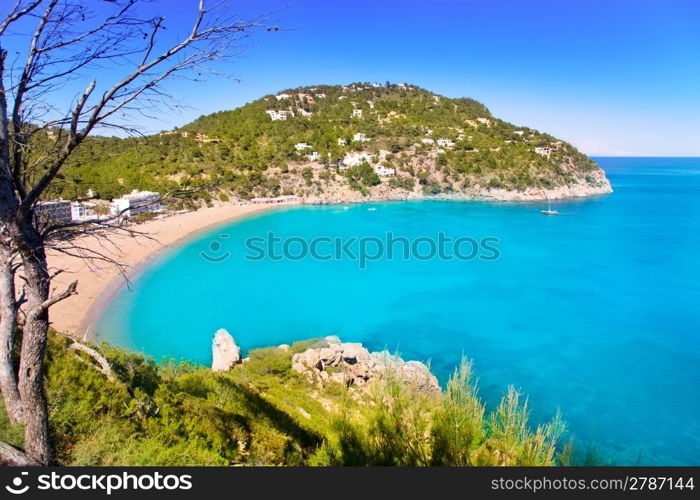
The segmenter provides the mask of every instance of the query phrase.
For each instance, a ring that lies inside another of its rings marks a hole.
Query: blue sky
[[[283,88],[324,83],[339,84],[355,81],[409,82],[450,97],[470,96],[486,104],[496,116],[521,125],[527,125],[563,138],[591,155],[639,155],[700,156],[700,3],[696,0],[569,0],[565,1],[511,0],[420,1],[408,0],[299,0],[274,15],[282,31],[256,35],[243,56],[225,64],[224,69],[242,81],[215,79],[199,85],[174,84],[170,87],[192,108],[177,115],[162,115],[162,121],[142,124],[151,131],[179,126],[202,114],[232,108]],[[196,0],[159,0],[150,8],[163,10],[171,34],[186,28]],[[283,6],[285,0],[231,1],[231,10],[244,17]]]

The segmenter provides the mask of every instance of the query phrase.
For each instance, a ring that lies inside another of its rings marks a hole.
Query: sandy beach
[[[274,205],[219,205],[149,221],[134,227],[152,238],[122,234],[111,235],[112,245],[102,246],[95,237],[84,237],[79,240],[80,245],[91,248],[97,248],[128,266],[126,275],[132,275],[162,252],[174,248],[194,235],[211,227],[253,214],[272,209]],[[71,334],[81,338],[90,337],[90,319],[94,320],[102,309],[120,288],[126,284],[126,280],[116,267],[97,262],[90,263],[79,258],[50,252],[48,258],[52,270],[61,269],[66,270],[54,279],[52,285],[57,291],[61,291],[73,281],[78,281],[78,294],[73,296],[51,308],[50,319],[53,327],[59,331]]]

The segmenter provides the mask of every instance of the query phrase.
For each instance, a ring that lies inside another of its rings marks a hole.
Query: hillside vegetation
[[[320,389],[291,369],[292,355],[324,341],[307,341],[292,345],[288,350],[269,348],[252,351],[248,362],[222,373],[185,363],[155,363],[141,356],[107,346],[100,348],[111,364],[116,380],[109,380],[83,353],[67,349],[72,341],[52,333],[48,348],[46,388],[49,403],[51,429],[59,465],[499,465],[541,465],[568,464],[572,448],[559,443],[564,427],[558,416],[549,424],[530,429],[527,405],[511,387],[497,407],[487,411],[480,399],[467,361],[455,373],[442,394],[425,394],[390,377],[371,386],[364,398],[350,398],[345,386],[333,382]],[[10,427],[0,404],[0,439],[21,447],[20,429]]]
[[[269,95],[234,110],[208,114],[181,128],[147,137],[126,139],[94,137],[83,145],[50,194],[70,199],[93,197],[110,199],[136,188],[159,191],[171,200],[249,199],[253,197],[295,194],[310,202],[356,201],[366,196],[385,199],[441,195],[506,198],[528,197],[533,198],[576,196],[610,192],[604,174],[594,162],[567,143],[526,127],[519,127],[494,117],[483,105],[471,99],[449,99],[411,85],[381,84],[358,83],[347,86],[321,86],[290,89],[275,95]],[[344,170],[342,161],[353,155],[367,154],[366,159]],[[380,166],[394,171],[392,175],[376,175]]]

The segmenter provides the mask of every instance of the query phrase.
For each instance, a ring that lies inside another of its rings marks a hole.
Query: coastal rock
[[[320,387],[330,383],[335,383],[362,390],[368,388],[370,383],[377,380],[392,378],[426,393],[439,393],[441,389],[435,376],[431,374],[427,366],[419,361],[405,361],[400,357],[385,351],[371,353],[359,343],[343,343],[336,337],[327,337],[324,341],[324,345],[310,348],[303,352],[292,355],[292,370],[307,376],[311,382]]]
[[[232,336],[224,329],[219,329],[215,334],[213,339],[212,346],[213,361],[212,362],[212,371],[226,371],[232,368],[234,365],[242,363],[241,349],[235,342]]]

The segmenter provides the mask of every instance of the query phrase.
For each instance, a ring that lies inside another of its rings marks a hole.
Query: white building
[[[312,152],[306,155],[309,161],[317,161],[319,157],[319,153],[317,152]]]
[[[369,100],[366,101],[368,105],[371,108],[369,109],[374,109],[374,105],[373,101]]]
[[[303,151],[303,150],[311,148],[312,147],[308,144],[304,142],[300,142],[302,143],[298,143],[295,145],[295,149],[298,151]]]
[[[342,159],[342,165],[346,167],[350,167],[359,165],[364,162],[371,163],[373,158],[372,154],[366,153],[349,153]],[[341,167],[341,171],[346,169]]]
[[[552,150],[550,147],[535,147],[534,152],[543,156],[549,156]]]
[[[480,117],[476,119],[481,123],[488,125],[490,125],[490,121],[488,118]]]
[[[324,93],[319,93],[315,94],[315,97],[320,98],[325,98],[326,96],[326,94]]]
[[[437,140],[437,144],[442,147],[451,147],[454,145],[452,140],[442,138]]]
[[[278,111],[274,110],[267,110],[266,112],[270,117],[272,121],[281,120],[286,120],[288,116],[294,116],[293,112],[288,110],[282,110]]]
[[[465,139],[465,135],[463,134],[459,134],[457,138],[458,141],[463,141]]]
[[[81,203],[77,202],[73,202],[71,205],[71,215],[73,221],[80,221],[87,220],[95,218],[95,214],[94,209],[96,205],[93,203],[86,203],[88,202]]]
[[[280,204],[297,203],[299,198],[295,195],[285,195],[272,198],[270,197],[264,197],[252,198],[250,201],[251,204]]]
[[[369,141],[364,133],[355,133],[352,140],[360,142],[364,142]]]
[[[440,101],[440,97],[435,95],[436,96],[432,96],[433,99],[435,103],[439,103]]]
[[[338,138],[337,141],[338,146],[346,146],[347,144],[347,140],[343,138]]]
[[[35,208],[35,213],[40,220],[45,223],[60,224],[72,222],[72,216],[71,201],[59,199],[48,201],[38,202]]]
[[[314,114],[313,113],[302,108],[298,108],[297,111],[298,114],[302,116],[309,117],[310,117]]]
[[[160,194],[156,192],[134,190],[129,194],[113,200],[110,210],[113,215],[120,215],[126,217],[131,217],[143,213],[161,211],[163,207],[160,202]]]
[[[375,165],[374,168],[375,173],[380,176],[394,176],[395,174],[395,169],[379,165]]]
[[[433,139],[429,138],[424,138],[420,141],[424,144],[431,145],[435,143],[435,142]]]
[[[284,93],[283,93],[275,96],[278,101],[285,99],[289,99],[291,96],[291,95]]]
[[[363,114],[363,111],[360,109],[354,109],[352,112],[352,117],[355,118],[361,118]]]
[[[517,130],[513,132],[515,133],[514,134],[521,136],[525,135],[523,130]]]

